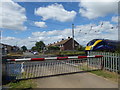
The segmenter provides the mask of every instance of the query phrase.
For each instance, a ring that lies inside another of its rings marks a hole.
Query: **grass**
[[[100,76],[113,81],[118,82],[118,74],[117,73],[104,70],[96,70],[94,71],[90,71],[90,73]],[[81,67],[77,67],[79,68],[83,71],[92,70],[92,68],[91,67],[87,67],[87,65],[83,64],[83,66]]]
[[[23,56],[23,54],[14,53],[11,53],[7,54],[7,56]]]
[[[28,79],[30,80],[26,80],[14,81],[7,83],[9,84],[4,85],[5,87],[14,88],[20,88],[23,89],[21,88],[27,89],[31,89],[36,87],[36,84],[34,80],[32,79]],[[20,74],[20,77],[25,78],[26,78],[26,74],[28,74],[24,72],[23,74],[22,72],[22,77]],[[31,75],[33,74],[29,73],[29,77],[33,76]],[[18,77],[19,79],[19,76]]]
[[[92,71],[89,73],[96,74],[97,75],[105,78],[116,82],[119,80],[117,80],[118,76],[117,73],[107,71],[103,70],[98,70],[96,71]]]
[[[78,55],[85,55],[85,52],[83,51],[55,51],[46,53],[44,54],[48,55],[54,55],[61,56],[65,56]],[[40,55],[41,55],[41,54],[40,53]]]
[[[60,50],[59,55],[82,55],[86,53],[83,51],[61,51]]]
[[[24,80],[13,82],[8,83],[10,84],[5,85],[5,87],[14,88],[19,88],[23,89],[21,88],[27,89],[31,89],[36,87],[36,83],[32,80],[31,79],[29,80]]]

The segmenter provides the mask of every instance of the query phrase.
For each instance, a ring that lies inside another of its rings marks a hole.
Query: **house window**
[[[75,46],[78,46],[76,43]]]
[[[61,44],[60,47],[63,47],[63,44]]]

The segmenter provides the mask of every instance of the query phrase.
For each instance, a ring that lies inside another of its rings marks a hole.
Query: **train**
[[[86,52],[89,51],[108,51],[112,52],[119,51],[120,43],[120,41],[119,40],[115,40],[103,39],[95,39],[91,40],[91,41],[87,43],[85,50]]]

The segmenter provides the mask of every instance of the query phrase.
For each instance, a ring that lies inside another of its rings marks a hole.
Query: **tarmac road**
[[[64,75],[51,77],[39,79],[36,80],[37,84],[37,88],[118,88],[118,84],[115,82],[110,81],[105,79],[101,77],[99,77],[95,75],[88,73],[76,73],[78,74]]]

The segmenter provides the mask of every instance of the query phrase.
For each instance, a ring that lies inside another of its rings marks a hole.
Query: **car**
[[[38,55],[38,52],[36,51],[32,53],[35,55]]]

